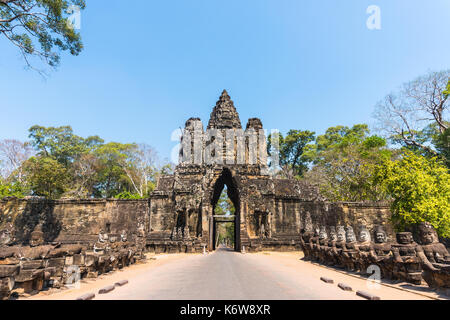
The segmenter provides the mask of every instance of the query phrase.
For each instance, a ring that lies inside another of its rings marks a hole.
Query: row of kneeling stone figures
[[[46,288],[57,288],[74,283],[84,278],[95,278],[101,274],[130,265],[143,258],[143,251],[141,247],[124,239],[119,240],[110,236],[109,239],[103,235],[95,244],[85,245],[69,244],[18,246],[8,246],[0,247],[0,300],[9,298],[14,294],[21,296],[40,291]]]
[[[356,271],[365,274],[372,274],[374,266],[378,266],[381,273],[381,278],[405,281],[419,285],[424,279],[431,288],[450,289],[450,256],[447,248],[440,242],[434,229],[429,223],[421,223],[416,226],[418,238],[416,243],[411,232],[400,232],[396,234],[396,242],[388,242],[385,230],[379,225],[373,231],[373,241],[369,230],[364,226],[360,226],[357,237],[352,227],[337,226],[312,228],[302,230],[301,244],[305,259],[319,262],[326,265],[339,267],[351,271]]]

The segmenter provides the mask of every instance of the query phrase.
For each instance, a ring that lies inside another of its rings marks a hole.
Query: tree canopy
[[[406,147],[410,150],[432,157],[440,155],[435,145],[443,140],[442,135],[448,135],[447,131],[450,127],[449,116],[450,103],[448,97],[450,70],[437,72],[430,72],[411,81],[404,84],[401,89],[388,95],[381,101],[376,106],[374,115],[377,121],[379,130],[395,144]]]
[[[60,51],[67,51],[73,55],[77,55],[82,51],[83,47],[80,35],[75,29],[73,23],[71,23],[71,15],[76,10],[83,10],[86,4],[84,0],[0,0],[0,35],[3,35],[12,45],[16,46],[22,55],[28,67],[42,72],[42,70],[36,67],[32,60],[33,57],[41,59],[46,64],[52,67],[56,67],[60,61]]]
[[[388,159],[392,156],[392,152],[386,148],[386,140],[375,135],[371,136],[367,125],[363,124],[358,124],[350,128],[346,126],[339,126],[329,128],[324,135],[319,135],[316,139],[315,143],[307,146],[305,157],[313,164],[310,170],[305,174],[304,178],[311,183],[316,184],[319,188],[321,192],[327,199],[335,201],[352,201],[383,200],[387,197],[383,192],[382,188],[374,181],[374,170],[383,160]]]
[[[308,159],[304,155],[306,146],[312,141],[314,141],[315,133],[310,131],[296,130],[289,130],[285,138],[281,133],[278,135],[279,141],[279,150],[275,150],[271,141],[273,136],[269,135],[267,148],[269,153],[278,152],[279,154],[279,164],[283,173],[283,175],[289,178],[297,177],[301,177],[307,170]]]
[[[410,151],[405,151],[399,159],[395,161],[387,160],[382,165],[377,168],[377,182],[385,187],[388,193],[393,200],[392,207],[392,218],[397,228],[401,230],[410,225],[425,221],[431,223],[442,237],[450,237],[450,175],[446,166],[437,158],[428,158],[414,153]]]
[[[33,126],[29,130],[30,141],[25,143],[14,140],[6,140],[0,141],[0,172],[3,178],[0,182],[3,191],[0,195],[5,196],[29,195],[56,198],[62,197],[81,198],[99,197],[108,198],[114,197],[132,199],[148,197],[155,187],[158,176],[170,172],[172,168],[170,163],[160,161],[156,152],[151,146],[144,144],[110,142],[106,143],[99,136],[91,136],[84,138],[75,134],[70,126],[52,127]]]

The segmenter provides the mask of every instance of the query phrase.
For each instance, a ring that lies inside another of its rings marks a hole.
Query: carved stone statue
[[[328,235],[325,226],[321,226],[319,232],[319,238],[318,243],[319,241],[318,250],[318,256],[320,263],[326,263],[327,259],[326,252],[328,248]]]
[[[423,278],[431,288],[450,288],[450,256],[446,247],[441,243],[439,243],[437,234],[433,226],[430,223],[424,222],[417,225],[416,229],[418,232],[418,239],[426,257],[436,270],[431,268],[426,264],[423,265]]]
[[[342,251],[342,260],[345,268],[350,271],[355,271],[356,269],[356,262],[358,261],[359,257],[359,252],[358,245],[356,240],[356,236],[351,226],[346,227],[346,241]]]
[[[319,233],[320,229],[317,227],[315,228],[314,229],[314,233],[311,239],[310,240],[309,244],[312,255],[312,257],[311,255],[312,260],[317,261],[319,260],[319,246],[320,248],[319,239]]]
[[[418,242],[421,246],[428,260],[432,263],[450,263],[450,256],[445,246],[441,243],[440,243],[436,232],[434,228],[431,224],[427,222],[423,222],[417,226],[418,234]]]
[[[431,270],[437,270],[428,260],[424,253],[422,248],[414,241],[411,232],[401,232],[397,234],[397,244],[392,244],[392,250],[394,258],[394,265],[393,276],[394,278],[415,284],[421,284],[422,278],[422,265]]]
[[[357,265],[357,269],[364,274],[368,273],[367,272],[367,268],[371,265],[370,256],[371,249],[373,245],[373,244],[371,240],[370,232],[368,230],[365,225],[361,225],[359,228],[358,248],[359,250],[359,258],[356,263]]]
[[[377,226],[374,231],[374,242],[371,249],[370,254],[370,261],[380,267],[381,273],[382,278],[391,279],[393,270],[393,263],[391,249],[391,244],[387,242],[387,236],[385,231],[382,226]]]
[[[345,250],[346,236],[346,232],[344,226],[338,226],[336,227],[337,235],[337,240],[336,240],[334,248],[332,250],[333,255],[334,259],[336,262],[336,266],[340,267],[344,267],[344,263],[342,255],[342,251]]]
[[[304,260],[306,261],[311,260],[312,256],[312,253],[310,245],[311,238],[313,237],[313,232],[311,231],[307,231],[306,229],[302,229],[300,239],[300,243],[302,250],[304,254]]]
[[[305,218],[304,223],[304,227],[301,231],[300,244],[302,248],[302,250],[304,254],[304,260],[311,260],[312,256],[312,252],[310,244],[311,239],[313,236],[313,229],[311,217],[309,212],[307,212]]]
[[[330,228],[329,235],[326,252],[326,264],[332,266],[333,266],[337,264],[337,260],[334,254],[334,251],[336,247],[337,235],[335,226],[331,226]]]

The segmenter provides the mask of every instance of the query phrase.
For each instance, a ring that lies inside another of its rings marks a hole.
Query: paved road
[[[80,288],[39,294],[29,299],[72,300],[87,293],[96,293],[95,299],[110,300],[116,299],[157,300],[234,300],[238,299],[247,300],[265,299],[270,300],[284,299],[291,300],[341,299],[345,300],[356,299],[363,299],[355,294],[356,290],[364,290],[381,297],[382,300],[395,299],[404,300],[438,298],[437,294],[428,292],[426,287],[417,287],[413,290],[405,291],[400,284],[395,287],[384,286],[372,287],[365,278],[353,276],[301,260],[302,253],[298,252],[281,253],[277,252],[250,254],[241,254],[223,248],[209,254],[184,254],[158,255],[147,263],[134,265],[111,274],[105,274],[92,281],[83,281]],[[129,283],[106,294],[98,294],[99,289],[126,278]],[[353,292],[347,292],[338,288],[337,283],[345,283],[353,288]],[[335,284],[327,284],[320,280],[321,276],[332,278]]]
[[[129,284],[108,294],[96,297],[103,299],[148,299],[155,300],[184,299],[188,300],[207,299],[251,299],[361,299],[355,295],[338,289],[336,285],[332,286],[321,281],[317,276],[313,277],[307,272],[302,275],[301,268],[295,269],[296,277],[291,276],[294,270],[277,262],[270,260],[268,256],[236,253],[225,249],[220,249],[208,255],[195,255],[187,257],[174,263],[167,264],[131,279]]]

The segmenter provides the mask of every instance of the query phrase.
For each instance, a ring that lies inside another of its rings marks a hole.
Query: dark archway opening
[[[215,183],[211,202],[213,210],[212,218],[212,222],[210,225],[211,247],[214,251],[219,242],[221,234],[223,238],[223,229],[229,229],[230,223],[234,228],[234,232],[228,232],[227,239],[231,234],[234,238],[231,242],[235,251],[240,251],[240,216],[239,193],[235,182],[229,169],[224,168],[220,176]],[[234,210],[230,210],[223,215],[217,207],[222,193],[225,190]]]

